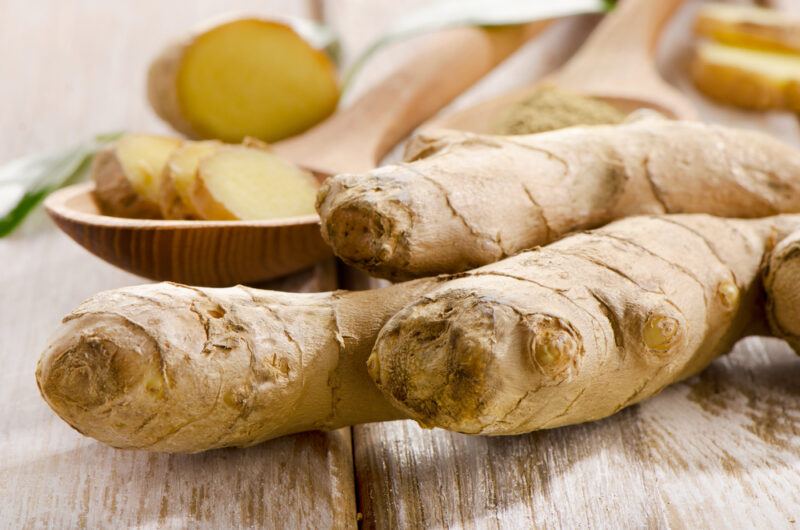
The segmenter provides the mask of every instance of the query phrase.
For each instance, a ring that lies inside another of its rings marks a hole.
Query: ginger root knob
[[[579,344],[573,334],[558,321],[547,317],[535,326],[536,330],[532,339],[530,349],[534,363],[542,373],[552,378],[560,375],[576,360],[579,350]]]
[[[660,353],[667,352],[675,343],[679,335],[680,325],[676,319],[671,317],[659,314],[653,314],[649,316],[644,325],[642,335],[645,345],[649,350]]]
[[[734,309],[738,304],[740,296],[740,292],[738,286],[734,283],[730,281],[722,281],[717,288],[717,293],[723,306],[727,309],[730,310]]]

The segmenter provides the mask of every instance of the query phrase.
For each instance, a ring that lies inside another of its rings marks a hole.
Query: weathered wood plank
[[[796,383],[800,373],[800,363],[782,342],[751,338],[699,376],[672,387],[655,398],[603,421],[512,437],[476,437],[437,430],[424,430],[406,421],[356,427],[354,437],[357,483],[365,528],[402,527],[473,528],[625,528],[629,527],[690,528],[787,528],[800,517],[800,389]]]
[[[781,341],[753,338],[742,342],[731,355],[719,360],[701,375],[668,389],[657,397],[603,421],[513,437],[475,437],[438,430],[423,430],[411,421],[355,426],[353,437],[359,505],[364,517],[364,528],[540,528],[780,528],[792,526],[800,515],[800,443],[797,436],[800,402],[797,380],[800,362]],[[666,78],[690,96],[707,120],[768,131],[800,146],[800,130],[795,116],[779,113],[764,114],[739,112],[713,104],[696,92],[685,75],[693,44],[688,28],[699,1],[690,1],[665,33],[658,60]],[[537,78],[561,61],[549,48],[536,54],[537,44],[533,44],[453,105],[459,107]],[[557,40],[574,46],[582,36],[566,33],[549,35],[549,46],[557,46]],[[355,288],[380,284],[352,273],[347,284]],[[357,12],[358,2],[339,2]]]
[[[87,297],[99,291],[146,281],[106,265],[57,231],[40,210],[18,233],[0,242],[0,401],[0,528],[341,528],[354,527],[356,518],[350,430],[289,436],[247,450],[222,450],[200,455],[163,455],[111,449],[78,434],[55,416],[39,396],[34,379],[35,362],[60,318]],[[97,2],[90,0],[51,2],[0,0],[0,101],[4,101],[0,131],[0,162],[31,152],[60,147],[101,131],[118,130],[167,131],[148,108],[143,94],[147,62],[170,39],[186,31],[206,17],[231,10],[305,14],[305,3],[299,0],[175,1]],[[299,291],[335,288],[335,270],[331,262],[287,279],[270,283],[264,287]]]

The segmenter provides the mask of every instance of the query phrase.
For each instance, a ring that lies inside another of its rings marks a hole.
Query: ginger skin
[[[600,226],[616,219],[634,215],[676,213],[706,213],[723,217],[759,217],[800,211],[800,152],[762,133],[689,122],[645,120],[613,126],[577,127],[528,136],[498,137],[453,132],[415,138],[407,150],[407,163],[379,168],[364,174],[338,175],[327,180],[320,190],[316,205],[322,221],[322,235],[344,261],[378,276],[395,280],[463,271],[503,259],[522,250],[549,243],[570,232]]]
[[[497,435],[515,434],[599,419],[655,394],[667,386],[699,372],[762,321],[759,274],[761,259],[775,232],[782,235],[798,226],[800,216],[781,216],[758,220],[732,220],[700,215],[628,218],[470,272],[439,286],[392,317],[382,328],[368,363],[371,375],[396,406],[421,423],[472,434]]]
[[[746,333],[746,324],[761,318],[757,303],[759,266],[766,246],[776,237],[800,227],[800,216],[782,216],[759,220],[726,220],[700,215],[624,219],[592,232],[571,236],[551,245],[464,274],[408,282],[375,291],[291,294],[245,288],[201,289],[166,283],[98,293],[69,315],[38,363],[37,380],[44,398],[61,417],[82,433],[117,447],[176,452],[193,452],[228,446],[245,446],[293,432],[408,417],[426,425],[479,434],[512,434],[601,418],[652,395],[668,385],[697,372]]]
[[[800,229],[779,242],[765,259],[765,264],[763,272],[763,280],[767,298],[766,311],[772,333],[788,342],[796,352],[800,353]]]
[[[37,366],[37,383],[47,403],[77,431],[118,448],[130,448],[169,452],[194,452],[229,446],[247,446],[290,433],[319,429],[333,429],[346,425],[401,417],[376,390],[366,371],[366,361],[380,326],[392,315],[437,281],[428,279],[378,291],[287,294],[241,287],[220,289],[198,288],[169,283],[136,286],[100,293],[84,302],[66,317]]]

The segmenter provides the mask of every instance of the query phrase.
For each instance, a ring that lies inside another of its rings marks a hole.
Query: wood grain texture
[[[408,421],[358,426],[353,431],[358,497],[366,528],[793,528],[800,519],[800,385],[800,362],[782,341],[752,338],[740,343],[732,354],[717,361],[701,375],[669,388],[658,396],[603,421],[513,437],[475,437],[438,430],[425,430]],[[665,31],[657,59],[665,78],[689,98],[705,120],[767,131],[800,146],[797,117],[783,113],[755,114],[718,106],[699,95],[684,73],[693,42],[688,29],[700,1],[688,1]],[[451,106],[458,109],[507,89],[527,84],[558,66],[563,59],[537,49],[537,41],[503,67],[503,80],[492,78]],[[574,24],[571,31],[545,36],[574,46],[590,28]],[[344,279],[349,287],[373,287],[380,284],[351,271]],[[342,17],[358,18],[358,1],[342,0]],[[524,56],[531,68],[516,62]]]
[[[71,185],[52,194],[45,200],[45,208],[58,227],[84,248],[113,265],[142,277],[159,281],[171,281],[199,286],[222,287],[266,281],[303,270],[322,260],[332,258],[332,252],[321,238],[318,215],[263,221],[196,221],[148,220],[113,217],[100,214],[92,194],[93,184]]]
[[[142,283],[142,278],[120,271],[88,253],[55,228],[40,208],[15,235],[0,241],[0,389],[0,514],[0,528],[352,528],[356,522],[350,430],[290,436],[246,450],[221,450],[202,455],[161,455],[113,450],[78,434],[53,414],[38,394],[33,373],[38,356],[60,319],[84,299],[101,290]],[[182,34],[206,17],[232,10],[303,15],[304,2],[288,0],[209,0],[97,2],[93,0],[67,0],[59,2],[30,2],[23,0],[0,0],[0,100],[5,101],[0,132],[0,163],[24,154],[62,147],[102,131],[126,129],[160,133],[169,130],[148,110],[143,89],[147,63],[170,38]],[[304,291],[330,290],[336,286],[332,260],[296,275],[264,284],[265,288]]]

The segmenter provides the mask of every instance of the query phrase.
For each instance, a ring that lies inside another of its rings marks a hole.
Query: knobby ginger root
[[[95,185],[94,195],[101,210],[107,214],[121,217],[144,218],[161,218],[160,200],[161,178],[168,159],[181,143],[180,139],[160,136],[139,134],[126,134],[111,146],[99,152],[94,158],[91,172]]]
[[[245,288],[201,289],[165,283],[99,293],[69,315],[38,363],[37,382],[50,407],[79,431],[116,447],[185,452],[253,444],[273,437],[309,429],[330,429],[354,423],[410,417],[426,425],[482,434],[511,434],[600,418],[658,392],[662,387],[699,371],[745,333],[746,324],[762,316],[757,307],[759,265],[766,245],[800,225],[800,216],[782,216],[758,220],[726,220],[699,215],[626,219],[467,273],[413,281],[378,290],[352,293],[286,294]],[[381,396],[369,373],[391,402]]]
[[[712,43],[704,43],[698,47],[692,66],[692,77],[697,88],[710,97],[724,103],[755,110],[784,109],[800,112],[800,55],[755,50]]]
[[[266,150],[247,146],[229,146],[219,148],[199,161],[190,198],[195,210],[206,220],[246,220],[269,219],[314,214],[314,206],[318,183],[313,175],[290,162]]]
[[[800,230],[783,239],[767,256],[763,273],[764,286],[767,294],[767,314],[772,331],[775,336],[785,339],[793,347],[796,352],[800,353]]]
[[[157,113],[177,130],[193,138],[218,139],[235,143],[249,136],[272,142],[300,133],[333,113],[340,97],[335,67],[325,52],[314,48],[287,23],[253,18],[245,18],[219,24],[167,49],[151,64],[148,80],[148,93],[151,104]]]
[[[711,3],[702,6],[698,12],[695,28],[698,34],[729,45],[794,52],[800,52],[800,17],[788,12],[750,6]]]
[[[783,234],[798,226],[800,216],[782,216],[758,220],[729,220],[700,215],[628,218],[587,233],[571,236],[535,251],[527,252],[471,272],[437,287],[393,316],[381,330],[369,362],[371,375],[396,406],[423,424],[474,434],[515,434],[603,418],[703,369],[713,358],[727,351],[761,315],[758,293],[760,261],[775,232]]]
[[[165,165],[161,183],[160,202],[161,213],[165,219],[197,219],[202,218],[191,202],[191,192],[194,186],[198,166],[201,159],[209,155],[225,144],[212,140],[197,142],[187,141],[173,152]]]
[[[500,137],[451,132],[418,137],[409,144],[407,163],[379,168],[364,174],[339,175],[324,182],[316,201],[322,224],[322,235],[344,261],[378,276],[400,279],[467,270],[549,242],[571,231],[599,226],[618,218],[639,214],[706,213],[726,217],[760,217],[782,213],[800,212],[800,152],[762,133],[697,123],[662,120],[642,120],[614,126],[577,127],[534,135]]]
[[[351,424],[401,417],[376,390],[366,371],[366,361],[380,326],[394,313],[421,294],[434,280],[420,280],[378,291],[299,294],[263,291],[240,286],[226,289],[195,288],[166,283],[119,289],[98,294],[67,315],[36,369],[38,386],[50,406],[78,431],[113,446],[171,452],[193,452],[228,446],[247,446],[285,434],[314,429],[332,429]]]

